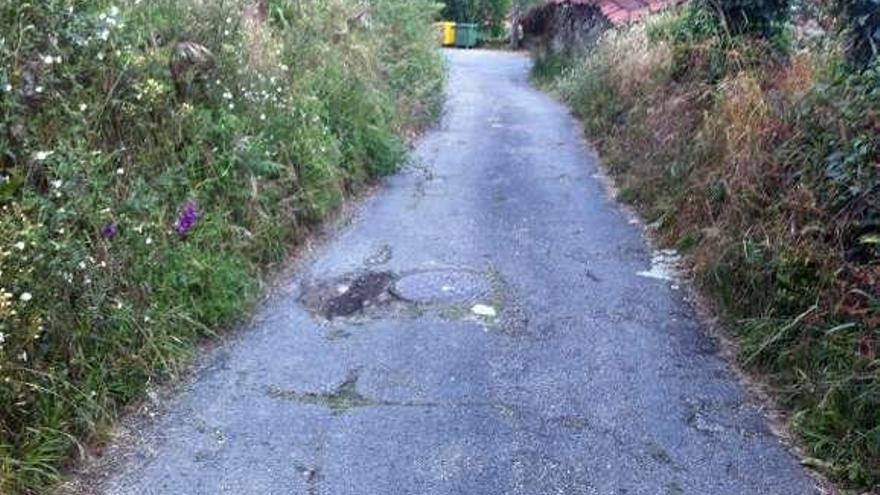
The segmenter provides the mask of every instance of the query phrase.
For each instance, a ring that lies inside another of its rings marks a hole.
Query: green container
[[[479,24],[463,23],[457,23],[455,31],[456,39],[456,46],[460,48],[471,48],[476,47],[479,41]]]

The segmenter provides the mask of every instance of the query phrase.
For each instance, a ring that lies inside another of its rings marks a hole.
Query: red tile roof
[[[639,20],[646,15],[663,9],[673,5],[684,3],[685,0],[553,0],[554,3],[561,4],[568,3],[573,4],[598,6],[602,12],[613,24],[618,25]]]

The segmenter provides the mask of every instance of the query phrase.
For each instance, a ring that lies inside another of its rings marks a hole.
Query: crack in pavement
[[[273,399],[291,401],[309,405],[315,405],[327,408],[335,415],[341,415],[357,408],[380,407],[413,407],[436,408],[460,408],[499,407],[506,406],[502,403],[485,401],[392,401],[371,399],[361,394],[357,389],[359,374],[355,372],[350,374],[336,389],[329,393],[299,392],[271,386],[266,387],[266,394]]]

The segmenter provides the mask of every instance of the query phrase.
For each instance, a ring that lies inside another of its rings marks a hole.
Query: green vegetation
[[[485,23],[489,29],[489,35],[494,36],[500,36],[504,34],[504,20],[509,13],[512,5],[512,0],[447,0],[442,12],[443,18],[459,22]]]
[[[869,490],[880,485],[880,182],[878,122],[880,63],[861,49],[854,50],[861,64],[848,63],[845,53],[862,31],[852,28],[841,38],[831,32],[799,45],[797,29],[791,25],[770,35],[759,21],[757,36],[740,36],[719,27],[713,12],[696,5],[656,16],[646,24],[608,31],[592,50],[574,60],[556,60],[536,67],[536,78],[562,96],[582,118],[625,198],[658,227],[659,241],[686,252],[698,286],[715,301],[740,346],[742,364],[762,377],[789,414],[789,420],[809,453],[808,462],[850,487]]]
[[[880,6],[876,0],[837,0],[835,6],[836,13],[843,15],[847,25],[847,42],[846,51],[850,62],[860,68],[865,68],[878,54],[880,42]]]
[[[747,34],[769,37],[774,35],[788,16],[790,9],[790,0],[698,0],[699,7],[708,11],[718,20],[725,30],[734,35]]]
[[[41,493],[83,441],[95,441],[124,406],[142,397],[150,384],[174,376],[193,354],[196,343],[237,322],[256,300],[264,268],[283,260],[311,226],[339,206],[344,197],[376,177],[393,171],[405,157],[404,137],[435,118],[439,110],[444,69],[429,26],[440,9],[428,0],[271,0],[267,13],[243,0],[204,2],[193,0],[46,0],[38,2],[4,2],[0,8],[0,493]]]

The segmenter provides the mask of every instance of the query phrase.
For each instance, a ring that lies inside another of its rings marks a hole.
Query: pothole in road
[[[388,271],[365,271],[321,281],[304,283],[300,301],[312,312],[330,321],[344,318],[355,322],[359,319],[369,319],[412,314],[417,315],[432,308],[443,310],[453,307],[468,308],[473,314],[483,318],[493,319],[500,308],[489,305],[501,298],[498,285],[488,274],[466,269],[437,269],[415,271],[398,275]]]
[[[397,278],[391,272],[381,271],[369,271],[360,273],[348,275],[321,282],[304,284],[301,302],[310,310],[329,320],[340,317],[349,317],[363,313],[367,310],[394,302],[388,289]]]

